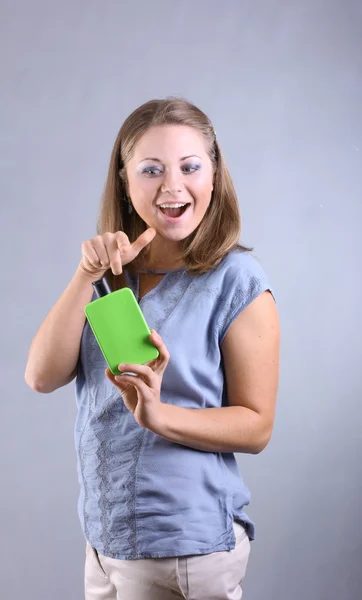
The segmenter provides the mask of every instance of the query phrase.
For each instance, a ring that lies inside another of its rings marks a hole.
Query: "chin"
[[[164,238],[176,241],[181,241],[185,239],[195,232],[201,223],[197,223],[191,225],[189,224],[181,226],[182,225],[171,227],[160,227],[158,224],[158,227],[153,226],[156,230],[158,234]]]
[[[173,232],[156,230],[158,235],[164,239],[169,241],[180,242],[186,239],[192,232]]]

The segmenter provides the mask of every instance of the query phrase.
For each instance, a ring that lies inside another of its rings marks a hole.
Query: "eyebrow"
[[[161,163],[162,161],[159,159],[155,157],[147,157],[143,159],[139,162],[147,161],[147,160]],[[196,155],[191,155],[187,156],[180,158],[180,162],[189,158],[196,157],[194,158],[199,158],[201,161],[201,157],[200,157]]]

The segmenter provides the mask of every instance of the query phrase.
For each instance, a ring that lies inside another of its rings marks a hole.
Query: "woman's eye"
[[[196,164],[185,164],[187,165],[183,165],[182,169],[184,173],[189,174],[194,172],[200,169],[200,165]]]
[[[150,176],[158,175],[158,174],[162,173],[162,170],[160,168],[156,167],[147,167],[141,172],[143,173]]]

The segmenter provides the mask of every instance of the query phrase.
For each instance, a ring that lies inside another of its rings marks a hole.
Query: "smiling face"
[[[152,127],[143,135],[134,148],[133,154],[126,167],[127,179],[127,190],[135,210],[147,225],[154,228],[163,239],[178,242],[189,236],[198,226],[202,220],[210,203],[213,187],[213,165],[207,153],[203,136],[199,131],[191,127],[180,125],[163,125]]]

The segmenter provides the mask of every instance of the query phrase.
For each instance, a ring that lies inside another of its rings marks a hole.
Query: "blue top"
[[[77,415],[75,432],[80,490],[78,509],[85,539],[104,556],[120,559],[153,558],[202,554],[233,549],[235,545],[233,520],[244,522],[250,539],[254,539],[254,526],[243,510],[250,500],[249,491],[243,482],[233,453],[205,452],[171,442],[138,425],[124,404],[119,392],[105,376],[106,363],[87,321],[82,336],[76,383]],[[161,401],[193,409],[227,405],[221,350],[221,344],[231,324],[241,311],[261,293],[270,288],[264,271],[249,253],[232,250],[215,269],[203,275],[192,275],[184,268],[169,272],[156,287],[144,296],[140,305],[149,327],[155,329],[163,338],[171,357],[163,377]],[[129,285],[138,298],[138,278],[128,274]]]

